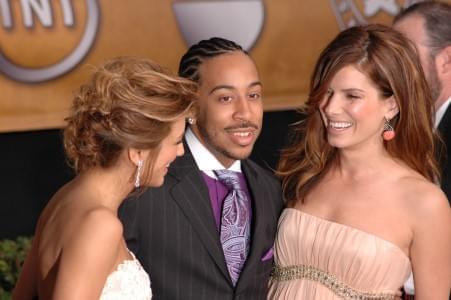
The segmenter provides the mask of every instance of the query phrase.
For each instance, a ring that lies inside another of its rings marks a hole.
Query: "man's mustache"
[[[230,130],[245,129],[252,128],[256,130],[260,129],[259,128],[259,126],[249,121],[244,121],[239,124],[226,127],[225,130]]]

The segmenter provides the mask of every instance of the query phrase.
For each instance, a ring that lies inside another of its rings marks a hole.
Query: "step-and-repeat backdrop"
[[[265,110],[290,109],[296,107],[306,99],[310,74],[321,49],[341,30],[353,25],[374,22],[390,24],[393,17],[404,7],[414,1],[380,0],[211,0],[187,0],[181,1],[157,0],[0,0],[0,132],[55,128],[63,126],[74,92],[80,84],[88,78],[93,66],[113,57],[127,55],[147,57],[171,69],[176,72],[179,60],[190,44],[212,36],[222,36],[236,41],[248,50],[257,63],[264,86]]]

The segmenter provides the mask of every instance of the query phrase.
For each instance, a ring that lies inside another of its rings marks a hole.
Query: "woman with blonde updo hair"
[[[122,57],[112,60],[96,70],[90,82],[82,86],[74,100],[72,110],[64,130],[64,144],[67,155],[77,174],[75,178],[57,191],[39,218],[33,243],[14,291],[13,299],[89,299],[151,299],[151,294],[149,277],[134,256],[127,248],[122,235],[122,225],[117,216],[117,210],[126,197],[135,191],[139,192],[146,187],[157,187],[162,185],[169,164],[184,152],[182,141],[185,127],[185,119],[191,112],[197,88],[192,81],[174,76],[156,64],[144,59]]]

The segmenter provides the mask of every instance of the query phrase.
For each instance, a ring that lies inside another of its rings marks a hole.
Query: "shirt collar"
[[[241,173],[241,160],[236,160],[229,168],[225,168],[217,159],[199,140],[192,131],[191,128],[187,128],[185,135],[185,139],[188,146],[199,169],[209,176],[216,179],[217,178],[213,171],[214,170],[218,170],[225,169]]]
[[[436,112],[435,117],[435,127],[437,128],[447,109],[451,102],[451,95],[440,107]]]

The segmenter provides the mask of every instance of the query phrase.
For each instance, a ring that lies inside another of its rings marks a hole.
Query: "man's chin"
[[[248,158],[251,154],[253,147],[250,147],[250,149],[243,149],[232,151],[234,150],[227,149],[226,153],[225,153],[228,158],[235,160],[242,160]]]

